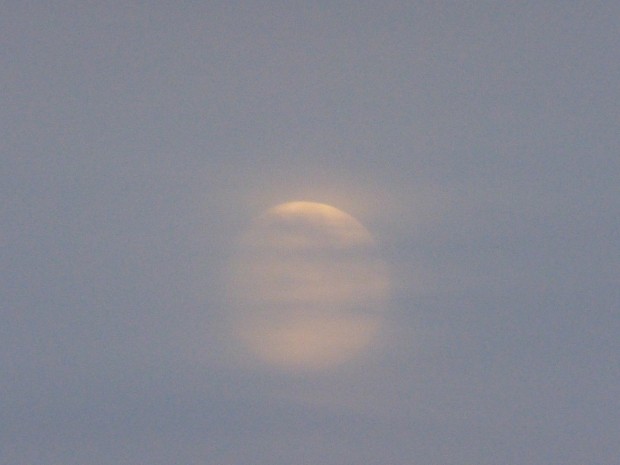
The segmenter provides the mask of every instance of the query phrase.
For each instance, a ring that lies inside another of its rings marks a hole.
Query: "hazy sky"
[[[0,463],[39,465],[197,465],[525,465],[610,465],[620,458],[620,6],[617,1],[380,1],[41,2],[5,0],[0,7]],[[380,339],[367,352],[337,368],[319,373],[295,373],[232,361],[224,322],[230,309],[224,278],[239,237],[264,209],[291,200],[321,201],[351,214],[373,234],[389,272],[391,292]]]

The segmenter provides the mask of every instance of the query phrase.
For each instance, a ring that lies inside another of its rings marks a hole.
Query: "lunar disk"
[[[231,265],[229,288],[233,305],[231,323],[235,340],[246,350],[250,358],[281,368],[309,370],[327,368],[347,361],[369,345],[375,337],[380,326],[389,280],[372,235],[352,216],[332,206],[311,202],[290,202],[273,207],[257,218],[240,241],[238,252]]]

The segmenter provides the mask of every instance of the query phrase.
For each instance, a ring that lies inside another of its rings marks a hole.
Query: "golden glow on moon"
[[[341,210],[325,204],[310,202],[289,202],[271,208],[257,219],[242,238],[238,254],[232,264],[229,287],[234,306],[231,319],[234,336],[252,357],[277,367],[293,369],[319,369],[337,365],[348,360],[372,342],[381,324],[381,315],[388,289],[387,274],[371,234],[354,218]]]

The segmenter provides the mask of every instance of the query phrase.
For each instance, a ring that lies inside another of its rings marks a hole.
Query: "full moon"
[[[314,370],[332,367],[348,361],[370,345],[379,330],[388,290],[388,280],[385,266],[379,255],[375,241],[367,229],[352,216],[334,207],[320,203],[300,201],[281,204],[266,211],[253,222],[240,240],[238,251],[231,264],[229,287],[232,305],[230,321],[234,339],[238,348],[253,360],[283,369],[302,370]]]

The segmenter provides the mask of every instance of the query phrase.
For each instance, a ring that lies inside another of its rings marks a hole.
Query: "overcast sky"
[[[610,465],[620,458],[620,6],[617,1],[348,1],[54,2],[5,0],[0,7],[0,463],[39,465],[197,465],[499,465]],[[324,202],[351,214],[373,234],[389,273],[391,290],[380,341],[362,355],[331,371],[304,374],[236,364],[227,354],[225,275],[239,237],[257,215],[276,204],[294,200]]]

